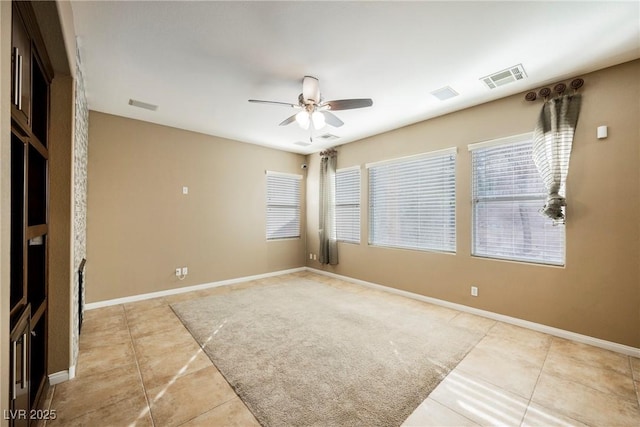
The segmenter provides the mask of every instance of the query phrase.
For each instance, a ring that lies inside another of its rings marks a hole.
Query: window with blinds
[[[302,175],[289,174],[267,171],[266,178],[267,182],[266,231],[267,240],[291,238],[300,238],[300,190]]]
[[[336,222],[337,240],[345,242],[356,243],[360,243],[360,167],[352,167],[354,168],[341,169],[336,171],[336,181],[335,206]]]
[[[455,202],[456,193],[455,178],[456,148],[431,153],[367,165],[369,176],[369,243],[373,245],[398,248],[452,252],[456,251]]]
[[[469,148],[472,152],[472,177],[473,231],[472,254],[477,256],[555,265],[563,265],[565,257],[565,229],[563,225],[554,226],[551,220],[542,216],[539,211],[546,201],[546,191],[532,158],[532,141],[530,133],[500,140],[470,145]]]

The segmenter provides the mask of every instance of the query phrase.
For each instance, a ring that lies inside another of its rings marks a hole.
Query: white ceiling
[[[580,75],[640,57],[640,2],[595,2],[591,1],[554,2],[364,2],[316,1],[264,2],[225,1],[221,2],[72,1],[89,107],[93,110],[305,154],[366,137],[443,114]],[[296,103],[304,74],[319,77],[323,99],[373,98],[373,107],[334,113],[346,123],[342,128],[327,127],[314,133],[315,137],[329,132],[341,138],[330,142],[315,141],[310,147],[300,147],[293,142],[309,140],[309,131],[303,131],[295,123],[281,128],[277,124],[295,112],[292,108],[248,103],[248,98]],[[529,78],[491,91],[478,79],[517,64],[522,64]],[[461,95],[442,102],[429,93],[448,85]],[[127,105],[130,98],[160,106],[154,112]]]

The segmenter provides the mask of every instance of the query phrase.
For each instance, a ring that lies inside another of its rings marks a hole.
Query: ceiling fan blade
[[[272,101],[259,100],[249,99],[248,101],[252,103],[258,103],[274,105],[278,105],[285,106],[293,108],[298,108],[299,106],[298,105],[289,103]]]
[[[345,123],[341,120],[335,115],[327,111],[321,111],[321,112],[325,117],[325,119],[326,123],[332,126],[337,127],[341,127]]]
[[[295,114],[282,121],[279,125],[280,126],[285,126],[295,121],[296,121],[296,116]]]
[[[369,107],[373,105],[373,100],[366,98],[368,99],[350,99],[327,101],[321,106],[328,106],[330,110],[334,111],[338,110],[342,110],[355,109],[360,108]]]

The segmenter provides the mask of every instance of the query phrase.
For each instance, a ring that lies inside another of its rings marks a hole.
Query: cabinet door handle
[[[23,59],[22,55],[18,55],[19,73],[18,71],[19,79],[19,87],[18,108],[20,110],[22,110],[22,101],[23,79]]]
[[[27,346],[28,332],[23,333],[23,341],[22,348],[23,352],[22,359],[22,369],[21,388],[24,389],[27,376],[27,358],[28,350]]]
[[[17,356],[17,341],[13,341],[13,349],[12,353],[13,363],[13,368],[12,389],[12,395],[11,400],[16,399],[17,395],[16,394],[16,376],[17,372],[16,368]]]
[[[16,47],[14,47],[14,75],[13,90],[14,88],[13,95],[13,104],[17,106],[19,97],[19,88],[20,84],[19,81],[20,77],[19,66],[19,49]]]

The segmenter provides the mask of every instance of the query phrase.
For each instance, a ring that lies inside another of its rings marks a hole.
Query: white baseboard
[[[54,385],[62,383],[72,378],[69,371],[65,370],[66,371],[61,371],[51,374],[48,376],[50,385]]]
[[[410,298],[465,312],[533,330],[566,339],[590,345],[634,357],[640,358],[640,348],[633,347],[553,327],[525,320],[504,315],[451,302],[421,295],[410,292],[349,277],[317,269],[306,267],[307,271],[343,280],[349,282],[385,291]]]
[[[234,284],[248,281],[298,272],[306,270],[306,266],[292,269],[283,270],[261,274],[225,280],[197,285],[154,292],[96,302],[88,303],[84,306],[85,310],[90,310],[115,305],[145,300],[160,297],[178,294],[205,289]]]

